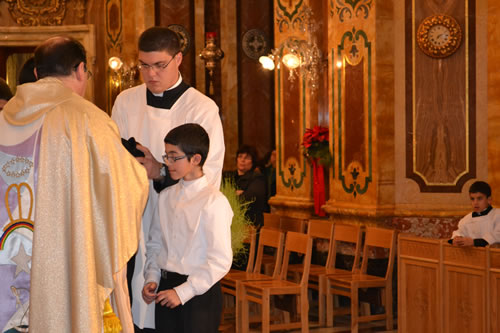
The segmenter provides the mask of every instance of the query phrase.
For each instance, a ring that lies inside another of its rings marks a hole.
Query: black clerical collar
[[[171,108],[175,103],[190,86],[183,82],[181,82],[178,86],[172,89],[164,91],[162,96],[156,96],[147,88],[147,105],[157,108],[167,109],[171,109]]]
[[[484,210],[478,213],[476,212],[472,212],[472,217],[478,217],[487,215],[492,209],[492,208],[491,204],[489,207]]]

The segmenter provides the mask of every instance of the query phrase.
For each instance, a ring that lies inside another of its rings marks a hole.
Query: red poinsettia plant
[[[319,126],[315,126],[311,129],[306,129],[303,138],[302,146],[304,147],[304,154],[307,158],[311,160],[316,160],[320,164],[326,166],[331,165],[332,157],[329,148],[329,129],[325,127]]]

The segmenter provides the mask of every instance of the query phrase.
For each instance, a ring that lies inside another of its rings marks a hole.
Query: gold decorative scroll
[[[61,25],[66,12],[66,0],[6,0],[9,6],[9,11],[14,20],[21,26],[50,26]]]

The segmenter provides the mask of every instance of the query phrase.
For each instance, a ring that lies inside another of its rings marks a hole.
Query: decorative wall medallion
[[[184,26],[176,24],[172,24],[167,27],[171,30],[172,30],[178,34],[180,40],[181,46],[181,51],[183,55],[186,55],[189,50],[191,46],[191,38],[189,33],[185,28]]]
[[[331,0],[330,3],[331,8],[330,13],[333,17],[334,11],[334,6],[339,17],[339,21],[344,22],[345,19],[349,19],[353,18],[353,12],[356,17],[361,17],[365,19],[368,18],[369,12],[371,8],[372,2],[374,0],[335,0],[335,5],[333,0]]]
[[[106,0],[106,29],[108,40],[113,47],[121,51],[121,43],[122,21],[122,4],[121,0]]]
[[[267,55],[269,52],[269,43],[268,39],[263,31],[258,29],[251,29],[244,33],[242,40],[242,48],[246,56],[254,60],[258,60],[260,56]]]
[[[339,179],[345,192],[350,193],[355,197],[359,194],[365,194],[372,179],[372,126],[371,71],[371,45],[364,31],[353,28],[352,31],[347,31],[343,36],[337,50],[337,61],[342,61],[342,66],[337,68],[338,110],[338,142],[339,152],[338,161]],[[364,99],[358,96],[367,96],[366,107]],[[366,85],[367,89],[366,95],[363,90]],[[345,112],[348,107],[349,113]]]
[[[62,22],[65,16],[66,8],[66,0],[6,0],[10,14],[17,24],[24,26],[40,26],[42,25],[47,26],[62,25]]]
[[[436,58],[443,58],[451,55],[459,48],[462,38],[462,31],[460,26],[453,17],[446,15],[434,15],[426,18],[422,21],[418,28],[416,39],[419,47],[428,56]]]
[[[84,0],[76,0],[72,2],[69,2],[67,5],[69,10],[73,10],[76,14],[76,17],[80,18],[84,18],[85,14],[86,6],[86,1]]]
[[[293,29],[296,29],[299,25],[303,23],[304,19],[304,10],[299,10],[303,3],[303,0],[300,0],[297,4],[293,4],[293,0],[289,0],[283,4],[281,1],[278,1],[278,7],[276,7],[276,17],[278,24],[280,32],[282,32],[286,29],[290,28],[291,25]]]

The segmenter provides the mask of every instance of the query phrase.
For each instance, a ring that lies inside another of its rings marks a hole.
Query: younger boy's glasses
[[[170,163],[174,163],[179,160],[183,159],[187,157],[187,155],[179,156],[177,156],[165,154],[162,156],[164,162],[167,163],[167,160]]]

